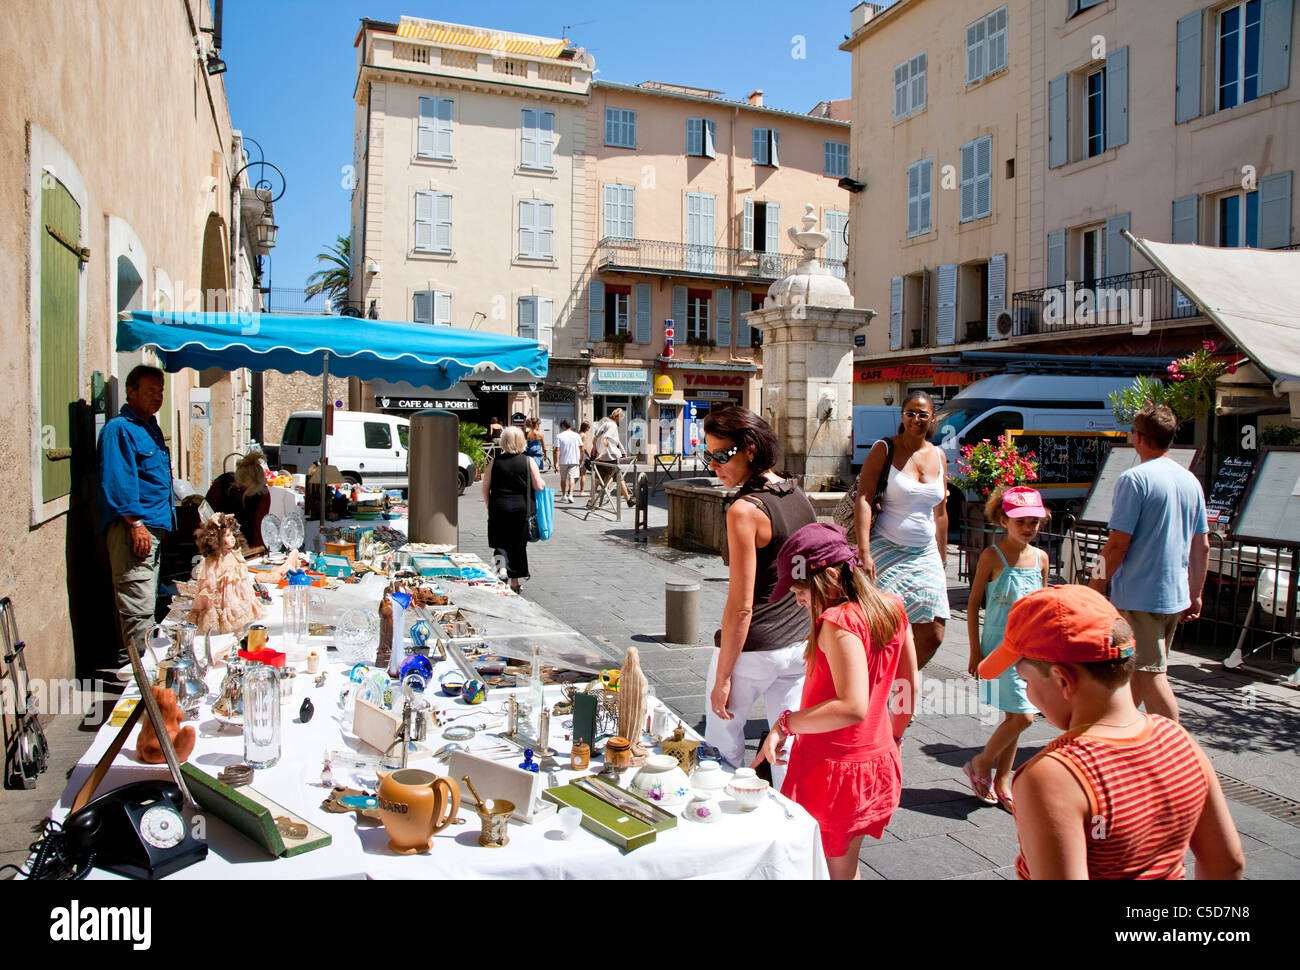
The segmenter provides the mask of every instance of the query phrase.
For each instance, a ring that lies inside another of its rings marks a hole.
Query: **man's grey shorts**
[[[1155,673],[1165,673],[1167,666],[1169,649],[1183,613],[1165,614],[1133,610],[1119,610],[1134,631],[1136,670]]]

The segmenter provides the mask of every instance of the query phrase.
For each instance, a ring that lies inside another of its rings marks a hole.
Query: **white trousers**
[[[749,713],[755,701],[762,696],[767,719],[770,728],[784,710],[799,710],[806,668],[803,654],[807,641],[802,641],[777,650],[741,652],[732,674],[728,710],[734,717],[730,720],[723,720],[713,713],[709,700],[715,684],[720,651],[715,651],[706,679],[706,741],[719,749],[723,757],[735,767],[747,766],[744,731]],[[772,765],[773,787],[779,791],[785,776],[785,767]]]

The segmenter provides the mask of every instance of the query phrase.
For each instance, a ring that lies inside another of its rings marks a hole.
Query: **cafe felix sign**
[[[900,365],[885,367],[858,367],[854,369],[854,383],[867,383],[924,380],[932,381],[936,385],[960,385],[970,383],[985,375],[976,375],[947,372],[936,373],[936,368],[931,365]]]

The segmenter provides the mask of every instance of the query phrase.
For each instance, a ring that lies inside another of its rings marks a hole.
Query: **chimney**
[[[761,88],[750,93],[747,100],[749,105],[759,107],[763,107],[763,92]]]
[[[854,35],[867,24],[873,17],[877,11],[873,5],[866,2],[862,2],[855,6],[851,12],[851,30]]]

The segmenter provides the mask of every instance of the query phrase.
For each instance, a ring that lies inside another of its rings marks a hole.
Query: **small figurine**
[[[618,734],[628,739],[631,745],[631,766],[639,766],[645,763],[646,751],[641,739],[648,703],[649,685],[639,661],[639,651],[634,647],[629,647],[626,652],[624,664],[619,673]]]
[[[517,766],[525,771],[535,772],[539,772],[539,765],[533,761],[535,752],[531,749],[525,749],[524,754],[525,760]]]
[[[192,575],[198,586],[186,622],[192,623],[200,635],[215,629],[221,633],[236,633],[264,616],[266,609],[257,598],[252,577],[241,554],[247,546],[240,532],[238,521],[233,514],[215,513],[195,533],[197,548],[203,558],[194,568]],[[270,582],[277,583],[297,562],[295,553],[284,565],[263,576]]]

